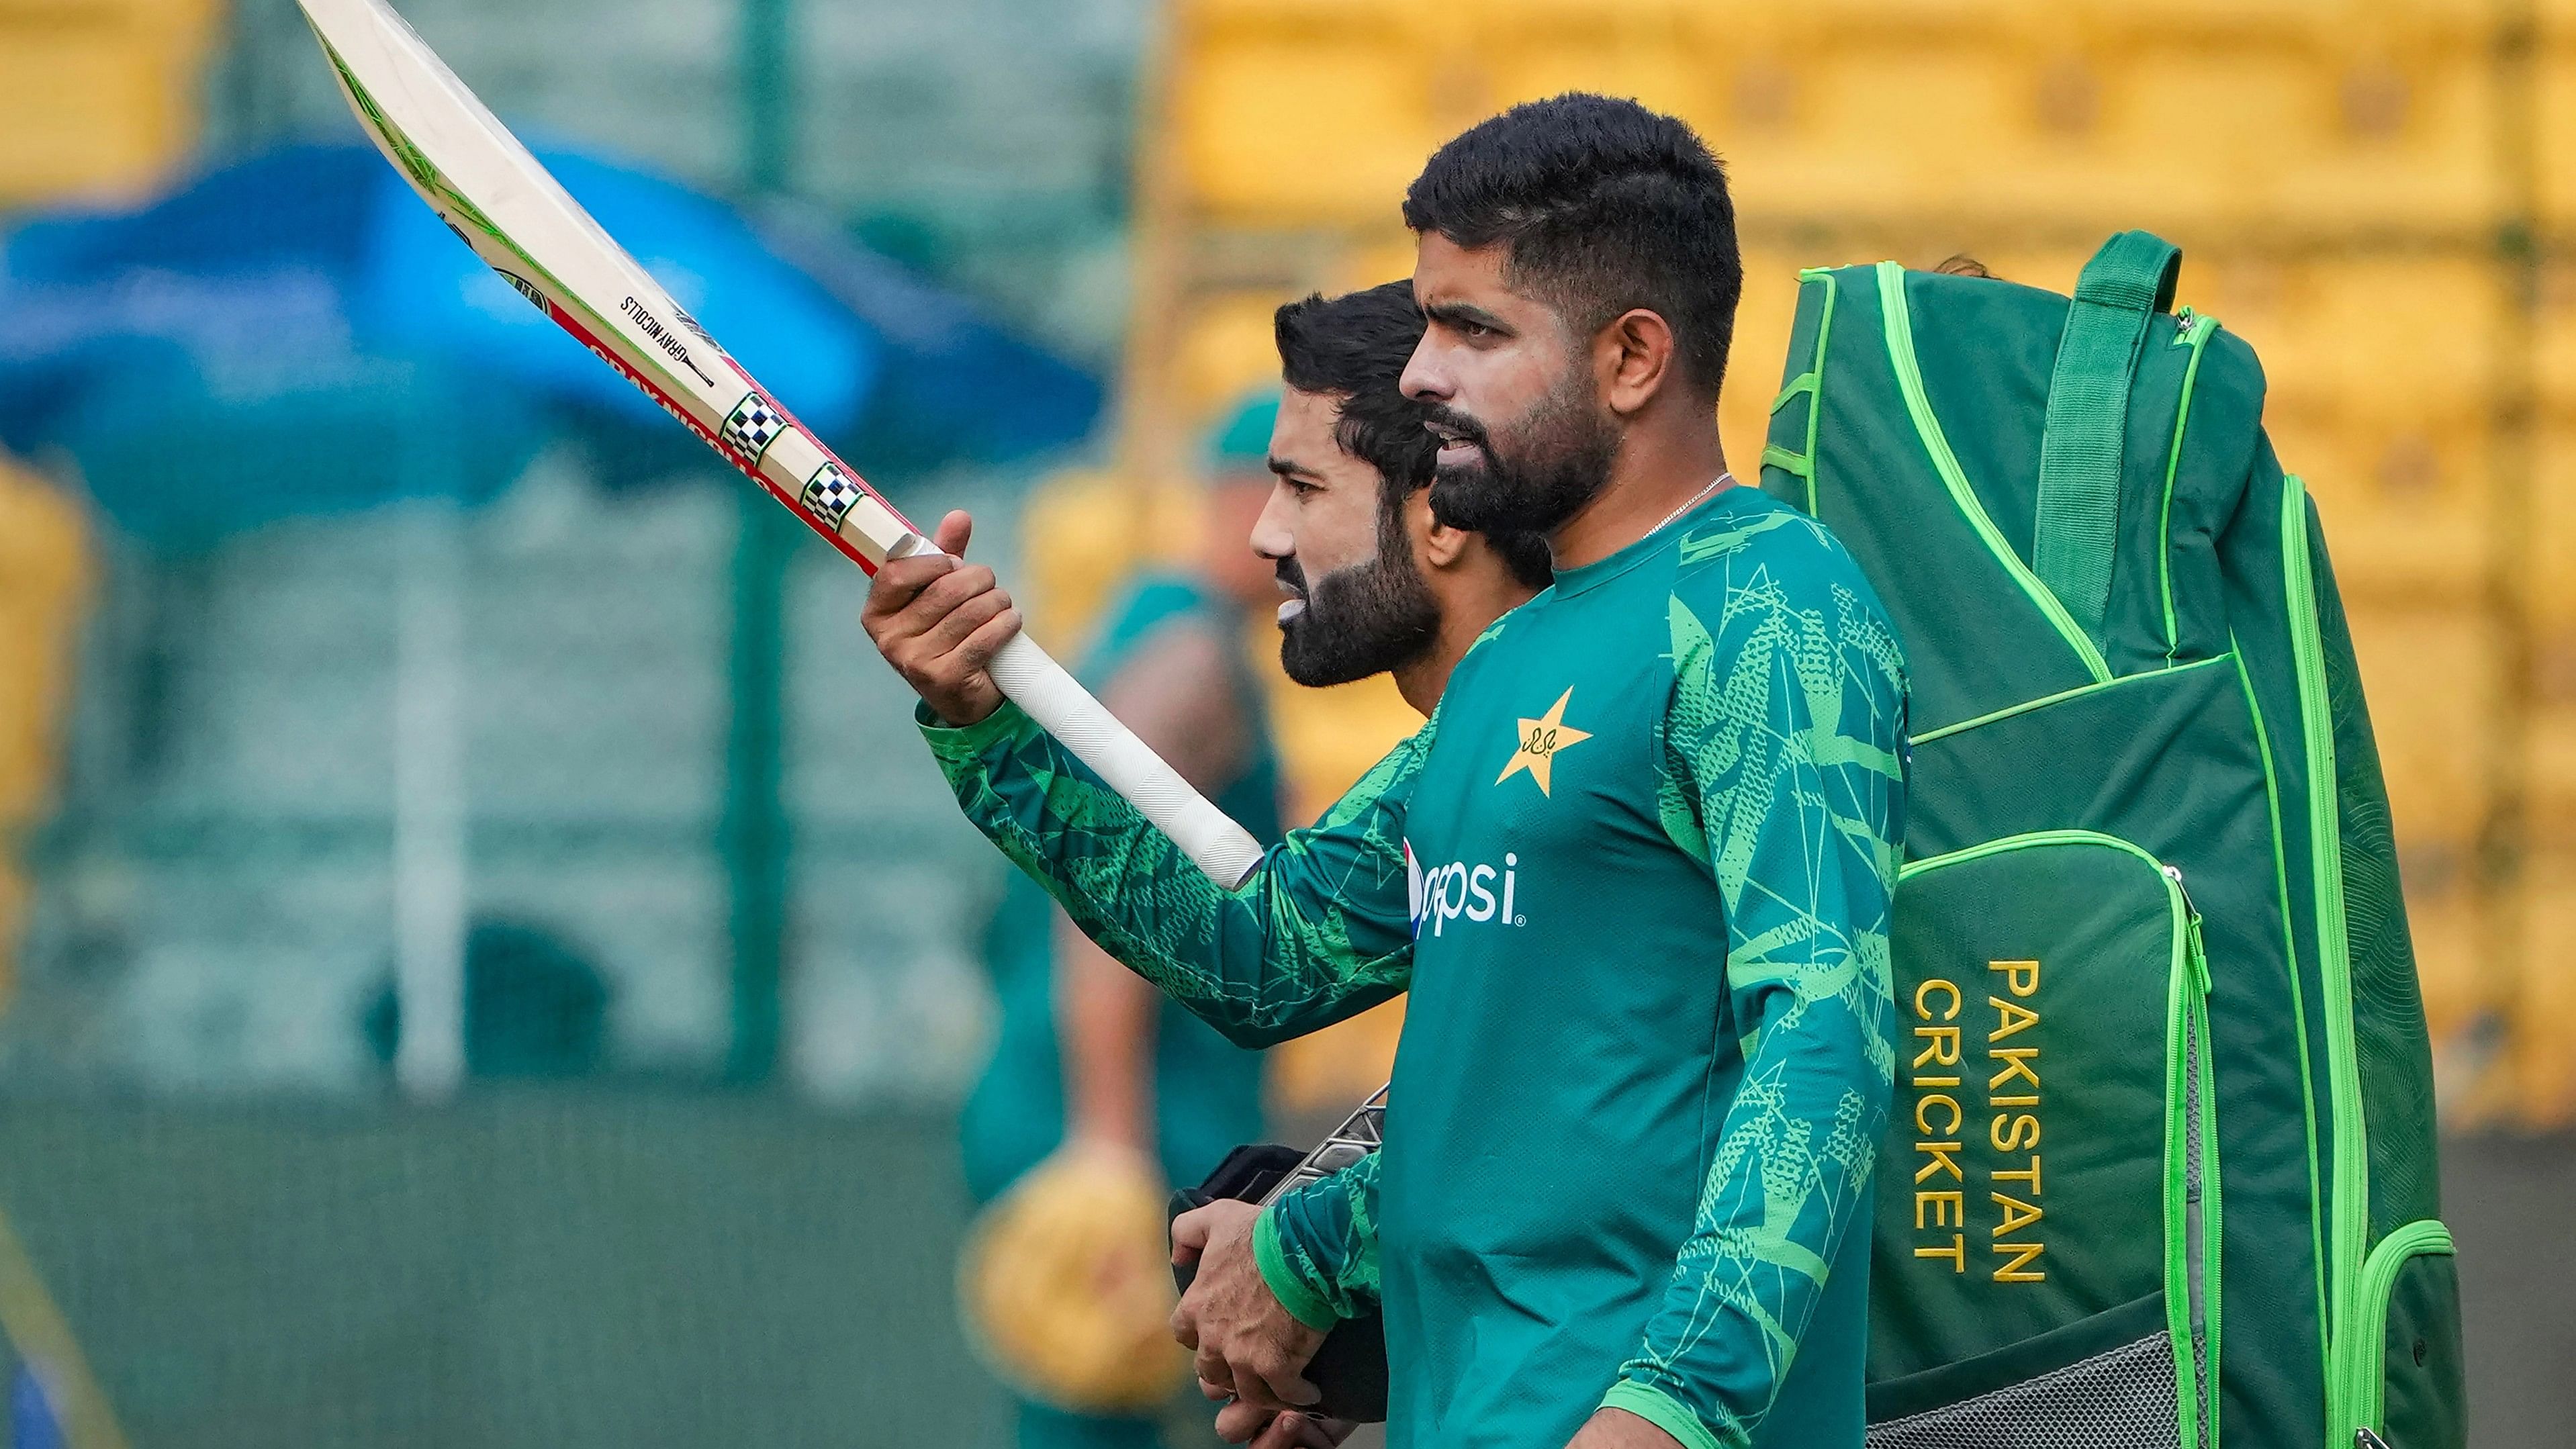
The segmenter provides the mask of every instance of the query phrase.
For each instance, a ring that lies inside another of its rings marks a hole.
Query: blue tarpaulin
[[[481,499],[507,483],[546,435],[567,425],[669,435],[673,460],[694,446],[656,407],[558,330],[449,233],[370,146],[289,146],[218,169],[135,211],[26,216],[0,242],[0,443],[22,453],[68,457],[109,514],[134,533],[163,540],[210,536],[288,514],[356,508],[411,495]],[[728,205],[648,172],[551,149],[540,156],[568,189],[787,406],[867,472],[873,450],[899,468],[1017,457],[1081,438],[1099,411],[1099,387],[1086,375],[980,317],[972,307],[828,231],[800,226],[781,242]]]

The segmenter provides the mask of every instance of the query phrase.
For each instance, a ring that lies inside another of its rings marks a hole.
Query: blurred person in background
[[[0,455],[0,1008],[4,1008],[16,985],[15,950],[29,891],[20,873],[19,852],[26,838],[51,812],[62,769],[59,749],[72,704],[76,642],[87,608],[94,572],[87,522],[80,506],[40,476]]]
[[[992,1057],[963,1109],[962,1144],[968,1189],[985,1211],[970,1239],[965,1300],[978,1335],[1018,1395],[1015,1442],[1024,1449],[1147,1449],[1162,1442],[1160,1418],[1187,1380],[1186,1358],[1168,1338],[1171,1286],[1164,1248],[1164,1203],[1171,1184],[1197,1184],[1235,1145],[1261,1136],[1261,1062],[1111,959],[1070,923],[1035,883],[1015,874],[989,930],[986,952],[1000,1017]],[[1267,451],[1280,399],[1267,392],[1241,403],[1210,436],[1201,541],[1188,569],[1145,572],[1108,608],[1077,673],[1112,712],[1204,794],[1267,845],[1281,836],[1281,782],[1262,690],[1243,651],[1250,611],[1276,601],[1272,566],[1245,544],[1272,490]]]

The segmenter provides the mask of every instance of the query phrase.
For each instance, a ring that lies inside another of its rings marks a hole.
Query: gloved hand
[[[959,1295],[969,1334],[999,1376],[1029,1397],[1078,1413],[1141,1413],[1160,1408],[1189,1377],[1190,1356],[1170,1336],[1169,1319],[1176,1303],[1165,1246],[1164,1188],[1151,1161],[1133,1151],[1077,1141],[1034,1168],[977,1219],[962,1252]]]

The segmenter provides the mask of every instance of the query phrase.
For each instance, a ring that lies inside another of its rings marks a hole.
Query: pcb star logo
[[[1591,738],[1590,733],[1563,725],[1562,717],[1571,695],[1570,686],[1541,718],[1520,718],[1514,753],[1495,783],[1499,785],[1521,771],[1527,771],[1545,796],[1551,796],[1551,776],[1553,760],[1558,751]]]

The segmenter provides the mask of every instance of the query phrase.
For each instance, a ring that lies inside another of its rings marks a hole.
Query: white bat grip
[[[1168,836],[1217,884],[1231,891],[1251,875],[1264,851],[1251,835],[1197,791],[1025,634],[1015,635],[992,659],[988,670],[1000,689]]]

